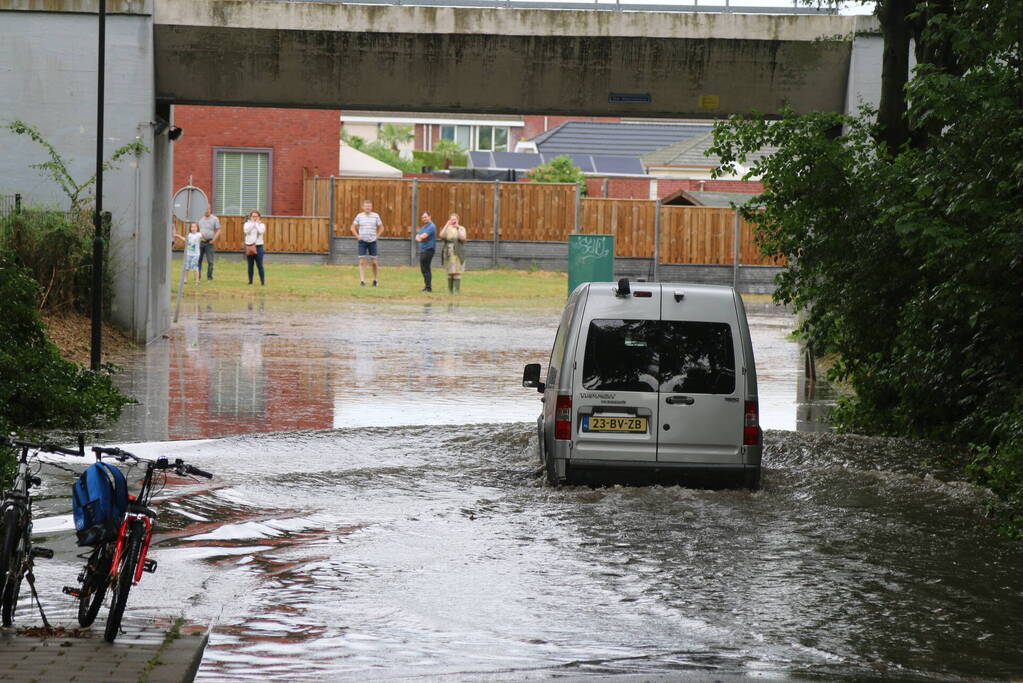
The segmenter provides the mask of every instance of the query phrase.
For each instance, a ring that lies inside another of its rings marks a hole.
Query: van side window
[[[545,383],[547,387],[552,387],[556,384],[558,373],[558,365],[563,357],[566,333],[566,326],[563,325],[558,328],[548,365],[548,371]]]
[[[657,321],[639,320],[592,320],[587,331],[583,368],[582,383],[584,388],[594,390],[657,392]]]
[[[564,355],[571,318],[575,310],[575,303],[576,299],[571,299],[563,311],[555,338],[548,366],[548,372],[546,380],[546,386],[551,387],[555,386],[559,372],[559,368],[564,359]]]
[[[667,322],[663,322],[659,374],[661,382],[660,391],[665,393],[732,394],[735,389],[735,356],[730,324],[724,323],[698,322]]]
[[[735,358],[731,327],[726,323],[647,320],[593,320],[588,327],[583,367],[582,384],[585,389],[594,390],[676,393],[731,394],[735,391]]]

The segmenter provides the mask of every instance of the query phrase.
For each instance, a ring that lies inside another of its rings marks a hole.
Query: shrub
[[[575,166],[571,158],[566,155],[562,155],[553,158],[549,162],[536,167],[529,173],[529,177],[535,182],[548,183],[575,183],[579,189],[581,195],[585,195],[586,189],[585,176],[581,168]]]
[[[4,256],[0,255],[0,342],[0,430],[5,433],[15,432],[28,435],[57,430],[77,431],[94,428],[100,423],[117,418],[130,399],[113,385],[109,366],[98,372],[91,371],[61,357],[58,349],[46,339],[44,325],[37,314],[36,301],[40,295],[39,287],[25,269],[15,266]],[[12,453],[0,454],[0,485],[7,487],[12,469]]]
[[[37,208],[0,218],[0,252],[8,254],[12,261],[27,270],[29,275],[40,285],[38,308],[61,312],[73,309],[83,313],[90,312],[92,246],[94,229],[84,213],[73,215],[63,212]],[[112,288],[112,268],[108,266],[104,273],[104,310],[108,310]],[[109,254],[109,229],[104,237],[105,251]]]

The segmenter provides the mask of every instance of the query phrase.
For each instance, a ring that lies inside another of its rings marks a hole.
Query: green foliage
[[[581,168],[577,167],[567,155],[562,155],[554,158],[545,164],[536,167],[529,173],[529,177],[535,182],[546,183],[575,183],[579,188],[581,194],[585,196],[586,190],[585,176]]]
[[[87,192],[97,182],[95,174],[81,182],[76,181],[69,172],[67,163],[52,145],[42,135],[39,130],[19,119],[11,121],[5,121],[0,127],[8,130],[17,135],[27,136],[46,150],[49,160],[45,162],[30,165],[40,171],[42,175],[50,177],[62,190],[69,200],[71,212],[75,214],[82,213],[91,200]],[[103,165],[104,172],[114,169],[123,158],[129,155],[139,156],[149,151],[139,138],[113,151],[111,156]]]
[[[379,142],[370,142],[361,151],[383,162],[400,170],[405,173],[419,173],[421,170],[421,165],[414,160],[405,159],[400,157],[399,153]]]
[[[439,140],[432,151],[413,151],[413,159],[422,167],[449,169],[452,166],[465,166],[468,159],[467,155],[458,144],[450,140]]]
[[[855,394],[841,401],[832,418],[839,428],[867,433],[893,434],[977,444],[977,463],[971,472],[1002,495],[1022,505],[1023,402],[1019,399],[1023,376],[1023,163],[1015,150],[1023,149],[1023,86],[1018,27],[1023,25],[1023,3],[1007,0],[957,2],[954,14],[917,15],[929,45],[945,45],[954,55],[943,54],[941,63],[921,63],[906,89],[910,141],[892,155],[869,110],[856,117],[785,112],[778,122],[743,116],[716,126],[714,149],[727,168],[767,145],[778,146],[778,153],[752,163],[750,175],[764,178],[763,211],[746,210],[766,253],[789,255],[792,266],[778,280],[777,299],[794,304],[803,315],[799,333],[819,354],[834,353],[840,358],[828,375],[852,388]],[[1014,524],[1023,523],[1018,506]]]
[[[357,150],[362,151],[367,143],[364,138],[356,135],[351,135],[344,131],[342,131],[341,136],[342,141]]]
[[[27,136],[46,150],[48,161],[31,165],[56,183],[68,199],[69,211],[63,212],[35,208],[0,219],[0,252],[11,255],[14,263],[27,268],[41,287],[39,307],[59,311],[73,308],[86,313],[90,307],[91,271],[94,207],[90,193],[96,182],[95,174],[80,183],[71,175],[67,162],[50,142],[46,140],[38,129],[20,120],[0,122],[0,130],[7,130],[14,134]],[[138,157],[149,151],[139,138],[114,151],[103,165],[104,171],[113,170],[127,156]],[[104,270],[105,311],[109,309],[114,268],[108,266]],[[110,246],[108,224],[104,232],[105,261],[109,264]]]
[[[441,157],[443,169],[449,169],[452,165],[463,166],[467,163],[467,154],[459,144],[453,140],[442,139],[433,145],[433,152]]]
[[[1023,539],[1023,392],[1019,392],[1004,413],[990,420],[990,429],[994,443],[977,446],[973,460],[967,467],[968,474],[976,481],[988,487],[1008,504],[997,510],[996,520],[1001,530],[1009,535]]]
[[[381,126],[378,135],[380,142],[390,148],[393,152],[398,153],[399,149],[399,145],[413,141],[415,137],[413,124],[401,125],[390,123],[386,123]]]
[[[90,308],[92,244],[94,228],[82,214],[72,214],[42,209],[26,209],[21,212],[0,218],[0,252],[8,254],[13,261],[27,270],[36,282],[41,283],[39,308],[60,312],[73,309],[87,314]],[[104,310],[109,310],[113,274],[111,267],[104,270],[105,282],[104,292],[106,300]],[[109,254],[109,238],[104,243]]]
[[[112,384],[108,366],[101,372],[93,372],[61,357],[57,348],[47,340],[44,326],[37,314],[35,304],[39,295],[38,286],[26,271],[11,264],[4,256],[0,256],[0,342],[0,430],[4,433],[14,432],[26,435],[56,430],[76,431],[96,427],[96,422],[115,419],[129,399]],[[11,473],[9,452],[6,458],[0,455],[0,478]]]
[[[342,140],[352,147],[380,161],[400,170],[404,173],[419,173],[421,169],[421,164],[415,160],[402,159],[398,152],[380,141],[368,142],[357,136],[352,136],[342,133]]]

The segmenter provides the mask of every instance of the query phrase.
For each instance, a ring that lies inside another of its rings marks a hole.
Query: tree
[[[414,141],[415,137],[413,124],[399,125],[392,123],[386,123],[381,126],[378,135],[378,139],[395,153],[399,153],[399,145]]]
[[[919,64],[901,92],[903,107],[849,117],[832,114],[795,115],[789,111],[774,123],[755,117],[737,117],[716,127],[714,148],[726,169],[766,146],[778,147],[777,153],[752,162],[749,175],[763,177],[762,211],[746,210],[766,253],[789,255],[793,265],[779,278],[777,297],[803,312],[799,333],[818,353],[835,353],[840,359],[829,375],[848,384],[855,394],[842,401],[832,417],[840,429],[941,439],[974,445],[973,475],[1013,503],[1007,528],[1023,535],[1023,271],[1023,163],[1017,150],[1023,149],[1023,69],[1020,52],[1023,4],[1015,0],[917,0],[882,0],[880,11],[903,11],[903,28],[916,37]]]
[[[445,139],[440,139],[433,146],[433,153],[443,160],[443,168],[448,170],[454,161],[463,157],[465,153],[461,146],[453,140]]]
[[[549,162],[535,167],[528,175],[534,182],[547,183],[575,183],[578,187],[581,195],[585,195],[586,191],[585,176],[581,168],[577,167],[567,155],[563,155],[552,158]]]

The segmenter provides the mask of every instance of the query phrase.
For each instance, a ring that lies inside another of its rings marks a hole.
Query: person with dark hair
[[[204,259],[207,264],[207,280],[212,280],[213,276],[215,252],[215,242],[221,232],[221,226],[218,217],[212,214],[211,207],[207,206],[203,217],[198,222],[199,230],[201,234],[201,238],[199,262],[198,266],[201,274]]]
[[[423,292],[432,292],[432,260],[434,256],[436,247],[436,228],[429,213],[424,211],[421,217],[422,224],[418,230],[415,238],[419,245],[420,265],[424,283]]]
[[[253,285],[254,265],[257,266],[261,285],[265,285],[264,258],[264,239],[266,227],[262,221],[260,211],[254,210],[249,213],[249,219],[243,226],[245,250],[248,267],[248,284]]]

